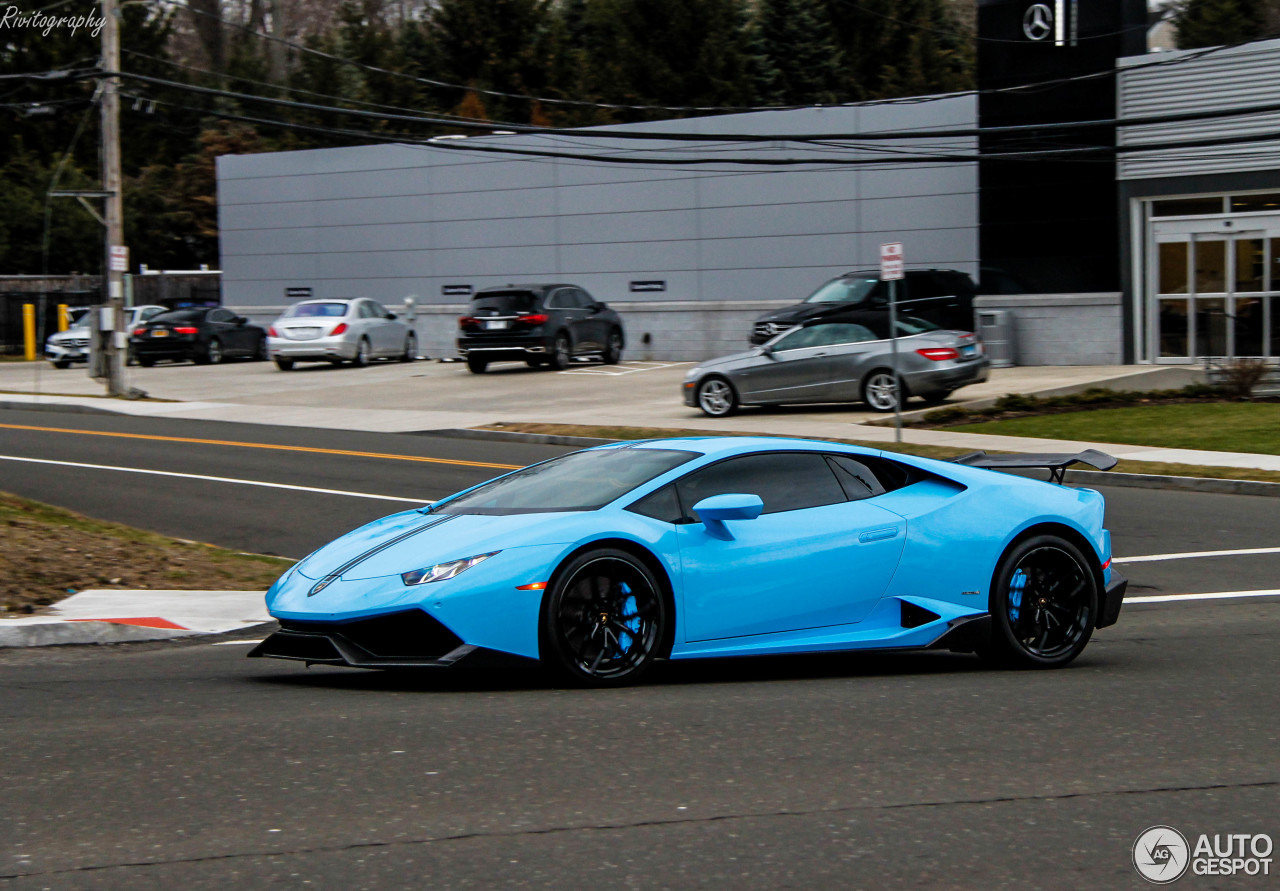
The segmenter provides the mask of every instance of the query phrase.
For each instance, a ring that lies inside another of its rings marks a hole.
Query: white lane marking
[[[1132,603],[1150,603],[1201,600],[1209,600],[1262,597],[1280,596],[1280,589],[1266,590],[1186,594],[1155,595],[1131,597],[1125,597],[1123,602],[1127,604]]]
[[[654,363],[630,365],[625,363],[615,366],[596,366],[566,369],[560,374],[584,374],[604,376],[618,376],[692,364],[691,362],[673,362],[671,363]]]
[[[1112,558],[1114,563],[1127,563],[1148,562],[1226,556],[1241,556],[1280,553],[1280,547],[1242,549],[1176,553]]]
[[[266,640],[264,639],[258,640],[238,640],[213,642],[211,646],[249,645],[254,645],[262,643]]]
[[[0,460],[101,470],[105,470],[217,482],[298,491],[331,495],[338,495],[378,500],[401,502],[423,505],[432,503],[429,499],[418,499],[278,483],[147,469],[52,460],[0,455]]]

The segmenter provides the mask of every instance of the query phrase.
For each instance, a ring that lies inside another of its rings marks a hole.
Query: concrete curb
[[[35,402],[31,403],[0,399],[0,410],[8,409],[28,411],[36,411],[104,415],[123,415],[126,413],[110,409],[66,403],[47,403]]]
[[[1188,491],[1207,493],[1280,497],[1280,483],[1227,479],[1069,470],[1066,474],[1066,481],[1091,486],[1108,486]]]
[[[416,431],[414,435],[426,435],[464,439],[500,442],[513,442],[589,447],[613,443],[620,440],[548,434],[540,434],[476,429],[452,428],[446,429]]]
[[[261,591],[86,590],[50,606],[45,614],[0,619],[0,648],[119,643],[220,635],[269,626],[274,622],[267,613]]]

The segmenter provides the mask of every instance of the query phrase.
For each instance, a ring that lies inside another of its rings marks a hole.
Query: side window
[[[551,294],[545,301],[544,305],[546,309],[562,309],[570,307],[572,304],[567,299],[568,291],[565,289],[558,289]]]
[[[233,314],[228,310],[224,309],[214,309],[209,315],[209,320],[213,322],[229,322],[231,319]]]
[[[145,321],[150,319],[161,312],[165,312],[164,308],[152,307],[143,311],[140,318],[140,321]]]
[[[581,308],[590,308],[595,302],[591,296],[581,289],[573,289],[575,304]]]
[[[850,500],[859,500],[876,496],[885,493],[886,489],[871,468],[864,463],[847,456],[827,456],[844,491]]]
[[[842,486],[851,500],[872,497],[907,486],[920,478],[921,473],[894,461],[869,456],[827,455]]]
[[[376,315],[372,302],[366,300],[359,303],[359,318],[374,318]]]
[[[682,515],[674,484],[669,484],[627,506],[626,510],[664,522],[675,524],[681,520]]]
[[[888,288],[886,282],[881,281],[877,283],[866,299],[865,308],[870,309],[882,309],[888,307]],[[907,288],[905,287],[907,279],[897,281],[896,301],[906,299]]]
[[[814,453],[766,453],[733,458],[691,474],[676,483],[687,520],[692,518],[692,506],[705,498],[720,494],[743,493],[759,495],[764,504],[763,513],[767,514],[845,502],[846,497],[832,469],[821,454]]]
[[[385,307],[376,301],[370,301],[369,306],[374,318],[385,319],[388,313]]]
[[[863,325],[850,323],[832,323],[815,326],[813,330],[818,332],[815,340],[812,345],[817,346],[846,344],[870,341],[877,339],[873,333]]]

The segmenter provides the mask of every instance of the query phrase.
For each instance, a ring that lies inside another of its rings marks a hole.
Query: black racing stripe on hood
[[[315,583],[308,592],[308,596],[314,595],[342,576],[346,572],[368,559],[385,550],[405,540],[456,518],[456,514],[440,517],[433,522],[410,530],[382,543],[350,560]]]

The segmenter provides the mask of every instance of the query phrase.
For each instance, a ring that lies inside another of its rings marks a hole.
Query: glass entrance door
[[[1197,232],[1185,222],[1156,226],[1156,253],[1153,272],[1155,310],[1152,328],[1152,356],[1163,362],[1189,362],[1211,358],[1280,356],[1280,232]]]

